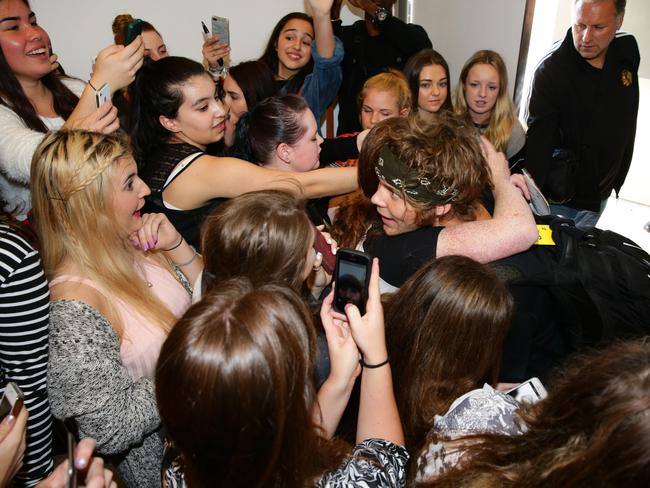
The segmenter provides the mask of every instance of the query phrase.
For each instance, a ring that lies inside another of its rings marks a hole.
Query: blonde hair
[[[173,314],[151,291],[137,270],[137,261],[143,259],[139,252],[119,232],[120,226],[114,217],[111,200],[113,188],[111,174],[114,164],[121,158],[131,155],[122,137],[77,130],[63,131],[49,133],[34,152],[31,168],[31,184],[35,227],[41,243],[41,255],[46,273],[50,279],[56,274],[57,267],[67,258],[74,264],[81,274],[97,283],[102,290],[107,290],[158,325],[162,330],[169,331],[175,320]],[[154,254],[153,259],[171,271],[167,262],[161,257]],[[113,327],[121,337],[124,324],[112,323]],[[113,312],[116,321],[119,316]]]
[[[412,104],[412,95],[406,78],[402,72],[394,69],[389,70],[371,77],[365,82],[359,94],[358,101],[358,109],[360,110],[368,91],[373,90],[388,92],[392,93],[397,99],[398,111],[406,109],[410,111]]]
[[[499,151],[505,152],[512,129],[516,122],[516,118],[514,105],[508,93],[508,78],[506,66],[502,58],[497,52],[489,50],[480,50],[473,54],[464,65],[461,72],[459,82],[454,95],[454,105],[456,113],[469,119],[469,112],[465,98],[464,87],[470,69],[477,64],[486,64],[491,66],[496,70],[499,77],[499,90],[496,102],[489,119],[487,128],[483,134],[495,147]]]

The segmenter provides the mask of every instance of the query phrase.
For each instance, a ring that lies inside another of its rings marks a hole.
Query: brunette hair
[[[160,124],[159,117],[162,115],[169,118],[175,118],[183,101],[183,95],[182,88],[192,77],[203,76],[211,78],[200,63],[183,57],[170,56],[154,62],[145,62],[136,77],[133,104],[131,112],[132,119],[130,125],[131,129],[130,133],[135,155],[139,163],[147,159],[148,155],[169,139],[171,133]]]
[[[130,14],[120,14],[115,17],[112,24],[112,29],[115,44],[119,44],[123,45],[126,43],[126,39],[129,24],[135,20]],[[142,32],[154,32],[162,38],[158,30],[149,22],[142,20]]]
[[[463,462],[426,485],[441,487],[526,487],[531,488],[552,486],[573,487],[648,486],[650,482],[650,343],[647,337],[639,340],[619,343],[575,357],[567,368],[560,372],[553,383],[547,398],[529,407],[520,409],[520,416],[526,423],[526,430],[520,435],[510,436],[493,434],[472,436],[467,443],[462,437]]]
[[[289,288],[271,284],[256,288],[244,277],[221,282],[199,302],[190,308],[171,331],[161,350],[156,371],[156,396],[161,418],[171,441],[180,454],[187,485],[197,488],[218,485],[231,486],[275,486],[302,487],[315,477],[337,465],[342,453],[335,444],[322,438],[314,424],[313,412],[317,401],[312,379],[315,350],[315,335],[309,311],[300,297]]]
[[[461,70],[459,82],[455,92],[454,106],[457,114],[466,118],[468,122],[472,124],[465,96],[465,85],[469,72],[474,65],[485,64],[492,66],[496,71],[499,77],[499,90],[495,105],[492,110],[484,135],[494,146],[497,151],[505,152],[512,129],[516,122],[516,115],[514,105],[508,91],[508,78],[507,69],[502,58],[497,52],[489,50],[481,50],[473,54],[467,61]]]
[[[278,75],[279,61],[277,53],[277,47],[279,36],[286,25],[290,20],[297,19],[308,22],[313,27],[313,20],[311,16],[301,12],[293,12],[286,15],[279,20],[272,32],[264,52],[259,60],[265,63],[271,70],[274,75]],[[289,80],[285,86],[288,93],[298,93],[302,87],[305,77],[313,71],[313,58],[310,58],[306,65],[295,75]]]
[[[228,75],[232,77],[242,90],[249,111],[253,109],[259,103],[263,100],[275,94],[276,90],[274,82],[274,76],[267,64],[260,61],[246,61],[234,66],[229,69]]]
[[[257,285],[272,282],[289,286],[297,291],[301,290],[307,252],[313,243],[313,228],[305,211],[304,202],[287,192],[275,190],[247,193],[229,200],[218,207],[205,219],[201,232],[201,248],[204,252],[204,270],[214,276],[214,281],[218,282],[237,276],[245,276]]]
[[[248,121],[248,131],[251,148],[251,153],[255,162],[262,166],[271,162],[274,153],[279,144],[285,143],[291,146],[297,143],[306,132],[306,128],[303,122],[303,115],[310,108],[302,96],[292,94],[282,96],[270,97],[260,102],[251,112]]]
[[[511,321],[513,301],[507,288],[490,268],[463,256],[447,256],[428,262],[402,286],[400,290],[386,300],[387,345],[392,367],[397,402],[403,423],[406,443],[411,453],[415,453],[422,445],[436,415],[443,415],[455,399],[485,382],[496,384],[503,342]]]
[[[440,65],[444,70],[449,86],[451,82],[450,74],[448,64],[442,55],[436,51],[428,48],[420,51],[409,58],[404,68],[404,73],[408,81],[412,97],[412,110],[417,113],[418,107],[418,103],[420,84],[420,75],[423,68],[432,65]],[[439,111],[447,110],[449,111],[453,110],[451,99],[451,90],[449,90],[446,98],[441,106]]]
[[[407,81],[402,72],[394,69],[389,69],[388,71],[375,75],[366,80],[358,96],[358,109],[361,110],[365,98],[369,90],[373,90],[386,92],[390,92],[396,98],[399,112],[405,109],[410,111],[412,104],[411,92],[408,85]]]
[[[30,129],[38,132],[47,133],[49,130],[39,116],[34,107],[25,94],[21,85],[7,62],[2,49],[0,49],[0,104],[7,107],[17,114],[26,126]],[[41,82],[53,94],[53,109],[64,120],[68,119],[80,99],[61,81],[71,78],[53,71],[41,78]],[[30,6],[28,0],[21,0],[29,8]]]
[[[358,169],[360,186],[368,199],[377,191],[378,181],[374,168],[382,148],[386,147],[405,165],[418,172],[420,178],[426,178],[440,188],[446,187],[457,193],[451,202],[451,209],[456,217],[469,221],[475,219],[475,204],[481,197],[485,189],[490,186],[490,173],[474,129],[463,120],[447,113],[439,115],[433,122],[427,122],[413,114],[407,118],[393,118],[382,121],[371,130],[366,139],[360,152]],[[435,213],[435,204],[416,201],[403,192],[402,197],[416,209],[418,224],[422,226],[432,225]]]
[[[120,135],[108,135],[80,130],[61,130],[47,134],[36,150],[31,165],[31,183],[35,228],[42,244],[41,255],[44,269],[50,279],[55,276],[58,266],[67,258],[86,276],[167,331],[176,320],[171,311],[152,293],[145,280],[134,273],[139,251],[121,234],[112,209],[112,170],[119,159],[130,155],[126,142]],[[166,260],[154,253],[151,258],[172,272]],[[120,337],[124,324],[111,323]],[[120,315],[114,314],[118,321]]]

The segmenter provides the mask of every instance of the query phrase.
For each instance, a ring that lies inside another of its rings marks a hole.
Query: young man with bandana
[[[552,213],[573,219],[578,227],[585,228],[593,227],[597,222],[613,189],[618,193],[626,177],[633,154],[639,98],[638,71],[640,60],[638,45],[632,35],[618,31],[622,25],[626,0],[573,0],[573,25],[562,41],[557,43],[536,67],[528,109],[528,133],[526,166],[544,193],[562,205],[551,205]],[[553,153],[559,154],[561,150],[578,160],[574,178],[558,172],[558,165],[551,162]]]
[[[382,292],[401,286],[427,259],[448,255],[464,255],[481,262],[490,262],[528,249],[537,238],[538,234],[532,214],[520,190],[512,182],[506,159],[502,153],[497,153],[487,140],[478,138],[475,130],[453,116],[440,116],[436,122],[429,124],[415,117],[387,119],[376,126],[368,135],[359,158],[359,179],[365,195],[371,198],[379,218],[367,233],[363,245],[365,251],[381,259]],[[493,215],[489,215],[482,204],[482,198],[487,187],[492,187],[495,203]]]

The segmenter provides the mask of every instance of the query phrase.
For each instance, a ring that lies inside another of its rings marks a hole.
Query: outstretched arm
[[[491,169],[495,204],[493,219],[487,220],[466,222],[447,227],[440,232],[436,254],[438,258],[447,255],[463,255],[484,263],[503,258],[526,250],[536,241],[538,234],[533,215],[520,190],[511,182],[507,161],[502,153],[497,153],[493,146],[483,137],[486,158]]]

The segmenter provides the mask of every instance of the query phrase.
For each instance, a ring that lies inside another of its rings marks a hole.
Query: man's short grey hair
[[[625,13],[626,4],[626,0],[613,0],[616,12],[617,15],[621,15]],[[589,0],[593,2],[603,1],[605,0]],[[574,0],[574,6],[578,1],[580,0]]]

